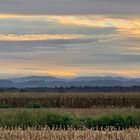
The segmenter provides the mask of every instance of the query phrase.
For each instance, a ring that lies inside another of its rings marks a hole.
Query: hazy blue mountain
[[[67,78],[67,79],[60,78],[49,76],[29,76],[31,77],[26,77],[16,78],[4,80],[0,80],[0,88],[12,87],[19,88],[27,88],[48,87],[63,87],[80,86],[97,86],[102,87],[107,86],[105,87],[122,86],[140,86],[140,78],[134,78],[116,77],[108,77],[110,76],[102,77],[79,77],[71,79]]]
[[[0,80],[0,88],[6,88],[13,87],[13,82],[9,80]]]
[[[65,81],[65,79],[58,78],[50,76],[28,76],[30,77],[26,77],[16,78],[10,79],[11,81],[16,82],[22,82],[35,81],[42,81],[46,82],[59,81]]]
[[[89,81],[102,80],[113,80],[124,81],[128,81],[129,79],[130,78],[118,77],[111,77],[107,76],[105,77],[78,77],[71,80],[74,81]]]
[[[133,78],[132,81],[135,81],[140,82],[140,78]]]
[[[15,83],[13,84],[15,88],[37,88],[46,87],[46,83],[43,81],[25,81],[27,82],[23,82]]]
[[[63,87],[78,86],[93,86],[106,87],[121,86],[140,86],[140,82],[134,81],[127,81],[111,80],[96,80],[94,81],[78,81],[62,82],[63,81],[59,82],[54,82],[56,81],[52,82],[48,82],[46,86],[49,87]]]

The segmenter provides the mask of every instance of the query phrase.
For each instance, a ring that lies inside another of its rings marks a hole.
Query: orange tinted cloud
[[[93,28],[98,27],[115,27],[125,25],[127,24],[127,21],[125,19],[111,18],[104,17],[98,16],[47,16],[47,19],[51,21],[61,23],[59,24],[72,25],[82,26],[95,27]]]
[[[80,26],[84,26],[96,28],[103,28],[112,27],[116,28],[117,32],[118,33],[124,37],[128,37],[131,36],[135,37],[140,36],[140,18],[131,18],[133,17],[125,18],[112,18],[97,16],[47,16],[48,20],[55,22],[58,22],[60,24],[71,25]]]
[[[117,32],[114,34],[119,34],[123,37],[128,37],[132,36],[135,37],[139,37],[140,35],[140,18],[135,17],[119,18],[113,18],[105,16],[100,16],[96,15],[92,16],[93,15],[89,16],[88,15],[86,16],[57,16],[39,15],[16,15],[4,14],[0,14],[0,19],[9,18],[18,18],[26,20],[33,20],[31,19],[38,20],[46,20],[49,22],[50,20],[50,22],[69,26],[73,25],[74,26],[82,26],[94,28],[106,28],[111,27],[116,28]],[[42,38],[44,36],[43,34]],[[26,36],[25,37],[26,39]]]
[[[129,18],[131,19],[126,19],[125,22],[128,23],[124,25],[124,24],[117,26],[116,27],[119,34],[120,34],[124,37],[140,37],[140,18]]]
[[[19,17],[17,15],[7,14],[0,14],[0,19],[10,18],[14,18]]]
[[[77,76],[77,74],[73,72],[72,72],[69,70],[56,70],[52,69],[54,70],[36,70],[35,69],[34,74],[39,75],[48,75],[55,76],[66,77],[70,77]]]
[[[70,39],[81,39],[79,38],[83,39],[87,37],[86,35],[72,34],[53,34],[55,35],[51,34],[53,35],[49,34],[36,34],[24,35],[8,34],[9,35],[0,34],[0,40],[3,41],[32,41],[47,40],[56,40],[63,39],[63,40],[67,39],[65,40]]]
[[[115,68],[117,69],[110,68],[107,66],[103,66],[97,67],[99,66],[91,67],[77,67],[79,66],[71,67],[59,66],[51,64],[43,63],[36,61],[36,63],[31,62],[33,61],[21,62],[16,61],[12,61],[12,62],[9,61],[5,62],[7,61],[0,62],[1,68],[0,74],[7,74],[7,73],[11,75],[48,75],[62,77],[71,77],[83,75],[93,75],[91,76],[97,75],[101,76],[108,75],[117,75],[130,76],[135,77],[140,76],[140,66],[134,67],[129,66],[128,68],[119,68],[121,69]]]

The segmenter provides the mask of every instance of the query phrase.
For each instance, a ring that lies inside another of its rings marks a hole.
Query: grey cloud
[[[52,64],[58,66],[66,66],[64,67],[71,66],[75,66],[80,67],[78,66],[89,67],[97,67],[101,66],[112,67],[118,67],[118,69],[122,69],[120,68],[128,66],[134,67],[132,66],[137,66],[140,64],[139,59],[140,61],[140,55],[130,54],[123,54],[115,53],[109,54],[111,53],[106,54],[102,53],[94,54],[90,52],[81,52],[77,53],[77,52],[62,50],[64,51],[58,52],[53,52],[49,53],[45,52],[37,53],[30,52],[26,53],[22,52],[18,53],[14,53],[0,54],[0,58],[2,62],[3,61],[7,60],[13,62],[11,61],[22,62],[32,62],[34,65],[37,61],[39,63],[43,63]]]
[[[5,46],[9,45],[6,43],[10,43],[8,48],[5,47],[1,48],[0,46],[0,60],[17,61],[23,63],[21,62],[26,62],[31,61],[33,64],[37,62],[42,63],[46,63],[63,66],[78,66],[89,67],[94,66],[96,67],[105,65],[106,67],[113,66],[111,67],[118,66],[119,69],[121,65],[122,66],[131,66],[131,67],[140,65],[140,55],[136,54],[132,52],[125,51],[122,51],[122,47],[117,46],[117,44],[112,47],[112,44],[107,43],[94,42],[82,43],[66,44],[62,41],[64,43],[62,43],[52,46],[51,41],[49,46],[49,43],[47,48],[46,43],[45,41],[43,46],[43,42],[28,42],[21,44],[21,42],[13,42],[13,46],[12,45],[10,50],[10,44],[12,43],[7,42],[6,42]],[[15,45],[17,46],[13,47]],[[4,49],[3,51],[1,50]]]
[[[99,40],[97,39],[90,39],[86,38],[88,39],[68,39],[62,40],[64,39],[57,40],[56,38],[56,40],[40,41],[0,41],[0,52],[30,52],[28,51],[34,52],[44,50],[54,50],[59,49],[57,50],[66,49],[68,44],[71,45],[80,44],[84,44],[92,42],[95,42]]]
[[[12,18],[14,19],[0,19],[0,33],[3,34],[47,34],[81,34],[86,35],[93,34],[100,35],[98,34],[104,35],[111,34],[115,32],[116,30],[116,28],[110,27],[101,27],[96,28],[80,26],[64,25],[54,22],[49,21],[46,19],[31,19],[29,20],[21,18],[23,19]]]
[[[23,1],[15,0],[2,0],[4,1],[0,1],[0,13],[4,13],[21,14],[27,14],[50,15],[69,15],[94,14],[98,14],[117,15],[139,15],[140,13],[140,1],[138,0],[21,0]]]

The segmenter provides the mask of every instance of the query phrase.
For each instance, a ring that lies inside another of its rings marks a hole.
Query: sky
[[[37,75],[48,75],[60,77],[92,76],[119,76],[140,77],[140,0],[66,0],[21,0],[23,1],[15,0],[0,0],[0,78],[4,78]]]

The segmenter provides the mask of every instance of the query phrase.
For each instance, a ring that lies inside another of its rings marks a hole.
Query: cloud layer
[[[139,15],[140,13],[139,11],[140,7],[140,1],[138,0],[93,0],[26,0],[22,1],[16,0],[2,0],[4,1],[0,1],[0,13],[11,14],[16,14],[35,15],[86,15],[100,14],[105,15],[103,14],[110,15]]]
[[[16,0],[4,0],[0,2],[0,63],[1,67],[0,76],[4,76],[41,75],[68,76],[89,75],[111,75],[140,76],[140,35],[140,15],[139,11],[140,7],[140,0],[71,0],[26,0],[22,1]]]

